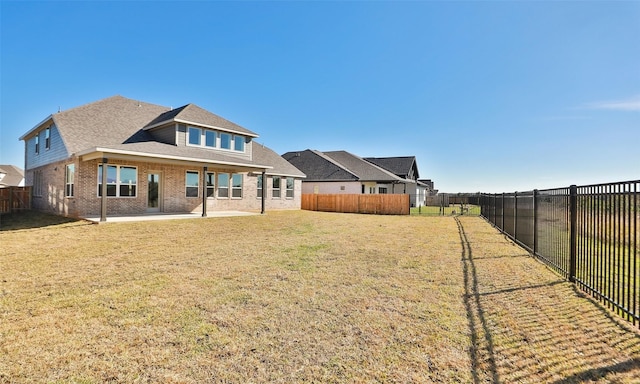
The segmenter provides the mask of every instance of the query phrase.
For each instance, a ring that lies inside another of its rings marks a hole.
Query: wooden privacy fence
[[[408,215],[410,210],[410,196],[407,194],[302,194],[302,204],[301,208],[305,210],[331,212],[394,215]]]
[[[19,210],[27,209],[31,209],[31,187],[9,187],[5,188],[0,188],[0,214],[9,213]]]

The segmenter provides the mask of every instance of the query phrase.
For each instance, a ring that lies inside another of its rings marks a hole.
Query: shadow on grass
[[[515,252],[512,258],[499,258],[483,257],[491,254],[492,249],[483,245],[481,236],[464,228],[462,222],[456,217],[462,248],[462,263],[465,290],[464,303],[467,313],[471,344],[469,352],[474,383],[498,383],[502,382],[537,383],[543,382],[562,384],[596,381],[601,382],[637,382],[640,375],[640,332],[570,284],[551,272],[537,267]],[[479,257],[474,257],[474,252],[479,253]]]
[[[0,231],[9,231],[29,229],[40,228],[61,225],[71,223],[89,223],[85,221],[41,212],[33,210],[26,210],[13,213],[0,215]]]
[[[469,354],[470,355],[472,372],[474,383],[480,383],[481,381],[479,373],[488,369],[493,383],[499,383],[499,378],[495,360],[495,355],[492,336],[487,324],[485,314],[480,299],[480,294],[478,290],[478,281],[471,247],[461,222],[456,216],[455,218],[458,228],[461,241],[465,295],[464,296],[464,303],[469,324],[471,343]],[[483,343],[479,342],[481,337],[484,338],[484,344],[486,344],[487,360],[488,367],[484,367],[479,356],[479,346]],[[482,332],[480,332],[475,320],[479,321]]]

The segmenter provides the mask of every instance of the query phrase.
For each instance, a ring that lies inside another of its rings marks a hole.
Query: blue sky
[[[1,28],[1,74],[0,162],[23,166],[23,143],[17,139],[51,113],[117,95],[171,107],[194,103],[260,134],[259,140],[279,153],[310,148],[323,151],[346,150],[361,156],[417,156],[420,177],[433,179],[437,188],[445,192],[497,192],[640,179],[640,1],[615,1],[367,2],[204,2],[16,2],[0,0]]]

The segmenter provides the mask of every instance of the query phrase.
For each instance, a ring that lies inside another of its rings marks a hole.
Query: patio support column
[[[264,170],[261,175],[262,179],[261,204],[261,214],[265,214],[265,207],[266,193],[267,186],[266,173]]]
[[[107,216],[107,188],[108,158],[103,158],[102,160],[101,195],[101,207],[100,222],[107,222],[106,214]]]
[[[207,177],[206,173],[209,167],[205,166],[203,167],[202,188],[202,217],[207,217],[207,198],[206,194],[207,190]]]

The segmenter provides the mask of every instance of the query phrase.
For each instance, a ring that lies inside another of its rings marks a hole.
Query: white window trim
[[[74,198],[75,196],[75,164],[67,164],[65,167],[65,197],[68,198]],[[71,167],[72,165],[74,169],[73,172],[73,180],[70,184],[68,179],[69,175],[69,167]],[[69,189],[68,188],[69,185],[72,185],[72,193],[68,194]]]
[[[230,176],[230,198],[232,199],[239,200],[243,199],[244,185],[244,174],[240,173],[232,173]],[[233,194],[234,190],[238,190],[238,188],[233,186],[233,177],[237,175],[239,175],[241,179],[240,188],[239,187],[240,193],[240,197],[233,196]]]
[[[217,173],[216,184],[216,191],[215,195],[217,199],[230,199],[231,197],[231,181],[232,183],[231,173],[225,172],[219,172]],[[224,197],[219,196],[219,190],[221,185],[218,176],[224,174],[225,174],[229,177],[227,177],[227,182],[226,186],[223,187],[227,189],[227,197],[222,196]]]
[[[199,198],[200,196],[201,185],[200,184],[201,180],[200,179],[200,172],[195,170],[186,170],[185,173],[185,188],[184,190],[185,194],[185,198]],[[193,188],[193,186],[188,186],[187,183],[187,176],[189,173],[193,173],[197,174],[198,185],[196,187],[197,191],[197,195],[195,196],[187,196],[187,188]]]
[[[256,187],[257,199],[261,200],[262,198],[262,190],[265,186],[265,184],[263,178],[261,174],[258,174],[256,178]],[[259,185],[262,184],[262,186]]]
[[[215,150],[233,153],[243,154],[247,152],[246,147],[247,149],[246,137],[241,135],[211,129],[188,125],[186,129],[186,135],[185,140],[186,146],[207,149],[215,149]],[[189,140],[190,135],[189,133],[190,129],[196,129],[200,131],[200,137],[199,144],[192,144]],[[215,135],[215,146],[206,146],[206,132],[213,132]],[[230,148],[222,148],[221,145],[222,141],[221,136],[223,134],[230,136]],[[243,142],[243,150],[241,151],[235,149],[235,143],[236,137]]]
[[[115,198],[134,199],[138,197],[139,187],[139,176],[138,167],[124,164],[104,164],[100,163],[97,167],[97,173],[98,177],[97,184],[96,197],[102,198],[99,193],[100,189],[100,185],[102,182],[99,172],[100,166],[108,166],[106,167],[112,166],[116,167],[116,196],[105,196],[108,198]],[[122,185],[120,181],[120,167],[130,168],[134,168],[136,172],[136,187],[134,196],[120,196],[120,186]],[[114,185],[108,183],[106,185]]]
[[[282,177],[278,176],[272,176],[272,199],[281,199],[282,197]],[[279,185],[277,189],[274,186],[275,182],[274,184],[275,179],[279,179]],[[278,196],[275,196],[274,193],[276,190],[279,191]]]
[[[285,198],[288,199],[294,199],[295,197],[295,179],[292,177],[286,177],[285,180]],[[288,187],[288,180],[291,179],[292,181],[292,187],[290,190]],[[291,191],[291,195],[293,196],[288,196],[288,192]]]
[[[47,127],[44,131],[45,132],[44,137],[45,135],[45,150],[49,150],[51,146],[51,126]]]

